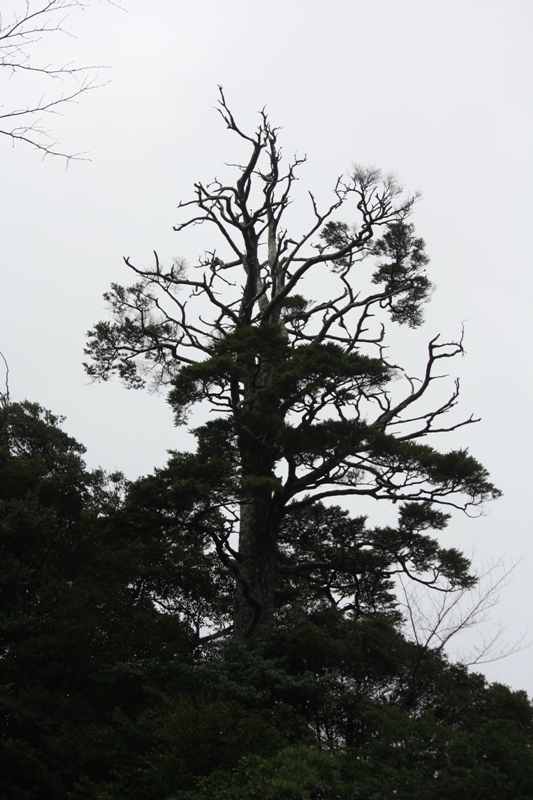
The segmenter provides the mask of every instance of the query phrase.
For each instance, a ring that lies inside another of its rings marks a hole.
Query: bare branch
[[[77,0],[43,0],[35,6],[26,0],[23,11],[17,14],[7,23],[0,14],[0,74],[27,76],[33,74],[55,81],[62,81],[74,86],[51,98],[44,97],[4,111],[0,114],[0,135],[9,138],[14,146],[18,141],[27,144],[41,152],[45,156],[57,156],[65,160],[67,164],[72,160],[85,160],[83,154],[64,152],[41,121],[44,116],[59,113],[63,105],[77,101],[89,91],[103,86],[106,82],[99,82],[97,76],[91,77],[95,71],[105,69],[101,66],[75,66],[68,64],[57,66],[50,63],[35,63],[32,59],[32,47],[43,38],[56,34],[71,35],[65,26],[69,12],[75,9],[84,9],[86,4]]]
[[[492,662],[521,651],[529,646],[523,633],[514,643],[501,643],[506,628],[502,624],[491,620],[492,612],[500,601],[501,592],[508,584],[512,573],[521,562],[521,557],[509,567],[500,559],[484,568],[476,577],[476,585],[470,588],[458,588],[452,592],[442,592],[437,595],[421,586],[406,582],[400,574],[397,582],[401,592],[400,606],[404,613],[407,635],[423,649],[441,652],[448,649],[451,641],[458,637],[466,638],[468,632],[469,644],[455,653],[455,661],[466,666],[474,666]],[[488,623],[492,623],[492,631],[485,628]]]

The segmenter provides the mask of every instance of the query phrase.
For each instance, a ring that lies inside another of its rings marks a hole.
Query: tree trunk
[[[234,603],[234,621],[233,626],[234,638],[242,639],[251,634],[256,628],[269,623],[273,616],[276,581],[277,541],[277,527],[272,512],[272,489],[264,489],[241,502],[239,545],[239,569],[241,576],[237,581]]]
[[[260,390],[269,385],[275,370],[275,364],[260,353],[253,352],[242,359],[249,377],[244,383],[242,404],[235,414],[235,418],[241,465],[241,490],[238,565],[239,574],[235,593],[233,626],[234,638],[241,639],[249,635],[258,627],[269,623],[273,617],[276,582],[277,543],[281,512],[276,501],[276,480],[275,476],[276,442],[279,428],[283,421],[276,404],[261,396]]]

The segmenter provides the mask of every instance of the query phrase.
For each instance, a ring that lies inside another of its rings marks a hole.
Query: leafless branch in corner
[[[0,75],[10,78],[16,75],[26,79],[30,74],[35,78],[41,77],[52,82],[61,81],[64,85],[64,90],[51,96],[45,94],[37,99],[21,102],[19,107],[0,106],[0,135],[11,140],[13,147],[18,141],[27,144],[41,152],[43,156],[58,156],[68,163],[72,160],[84,160],[84,154],[70,153],[61,148],[43,122],[47,115],[59,114],[63,105],[77,101],[88,92],[105,84],[99,80],[97,71],[104,68],[95,66],[75,66],[71,64],[55,65],[51,63],[36,62],[33,57],[34,46],[43,39],[61,34],[71,36],[66,27],[67,15],[74,9],[83,9],[87,5],[79,0],[41,0],[37,3],[26,0],[20,12],[15,11],[9,18],[0,12]]]

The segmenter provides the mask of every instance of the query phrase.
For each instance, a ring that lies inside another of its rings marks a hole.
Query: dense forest
[[[298,542],[309,551],[339,549],[351,564],[352,610],[323,601],[317,585],[292,579],[280,582],[275,622],[243,641],[209,635],[231,622],[233,582],[210,545],[205,512],[209,482],[220,480],[216,465],[197,463],[191,477],[191,456],[175,454],[163,470],[126,486],[120,477],[85,471],[82,447],[60,428],[59,420],[33,403],[9,404],[3,408],[0,493],[1,567],[0,745],[2,797],[10,800],[77,798],[152,800],[227,798],[488,798],[530,799],[533,785],[533,712],[528,697],[449,662],[443,652],[412,643],[405,637],[391,581],[391,560],[379,543],[390,531],[366,531],[363,520],[351,519],[337,507],[314,507],[285,526],[281,535],[284,550]],[[367,542],[355,559],[352,543]]]
[[[226,125],[247,151],[234,180],[196,184],[193,200],[181,204],[177,233],[199,225],[207,243],[194,266],[180,257],[168,268],[157,258],[150,268],[125,260],[137,281],[130,286],[113,285],[105,295],[111,315],[88,332],[86,371],[97,380],[118,376],[128,387],[165,389],[179,426],[197,404],[214,411],[195,431],[196,450],[170,453],[167,465],[135,481],[85,468],[82,446],[63,430],[62,420],[36,403],[2,399],[0,425],[0,746],[2,797],[8,800],[232,800],[366,800],[454,798],[525,800],[533,795],[533,708],[526,694],[495,683],[449,660],[443,647],[408,636],[398,586],[412,583],[444,597],[471,590],[477,580],[466,555],[443,544],[451,510],[472,512],[499,495],[485,468],[465,450],[440,451],[427,442],[476,421],[456,417],[459,383],[442,381],[442,366],[463,352],[462,341],[430,340],[421,376],[415,378],[389,357],[388,343],[398,325],[418,329],[432,289],[425,246],[410,220],[415,198],[405,194],[392,177],[361,167],[336,182],[333,202],[325,208],[310,194],[311,221],[305,232],[289,233],[287,221],[301,159],[283,162],[276,129],[262,112],[257,130],[249,135],[238,126],[221,91],[219,110]],[[371,498],[393,508],[394,522],[379,526],[337,504],[344,499]]]

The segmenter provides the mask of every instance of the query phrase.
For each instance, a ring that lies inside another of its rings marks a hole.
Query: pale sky
[[[81,366],[85,332],[105,314],[102,295],[111,282],[132,283],[121,256],[146,264],[155,248],[164,262],[180,255],[192,261],[203,250],[202,229],[183,240],[172,231],[178,202],[190,198],[193,181],[210,179],[244,154],[214,109],[220,83],[240,124],[251,131],[257,123],[257,111],[266,105],[272,122],[283,127],[281,141],[285,154],[308,154],[295,197],[295,225],[308,213],[307,189],[328,203],[336,178],[355,161],[394,172],[405,187],[423,193],[412,219],[431,256],[430,277],[437,286],[422,329],[401,334],[395,344],[397,361],[422,369],[428,340],[438,333],[454,339],[464,323],[467,356],[449,367],[462,378],[462,416],[479,415],[483,421],[431,443],[442,450],[466,446],[486,466],[505,495],[476,520],[456,515],[441,540],[472,555],[477,568],[504,557],[508,565],[523,556],[491,617],[508,625],[502,641],[533,640],[533,563],[530,454],[533,444],[531,413],[532,254],[533,112],[533,4],[528,0],[273,0],[265,4],[250,0],[151,0],[123,0],[124,11],[107,2],[89,2],[89,8],[72,12],[65,26],[77,36],[44,40],[39,51],[46,63],[104,64],[100,77],[110,83],[45,121],[67,152],[87,151],[90,161],[72,162],[67,170],[59,159],[44,159],[27,147],[0,140],[1,270],[0,348],[9,362],[11,398],[33,400],[66,417],[65,429],[87,447],[87,465],[122,470],[132,479],[166,463],[166,449],[186,449],[192,441],[186,431],[174,429],[166,398],[126,390],[117,383],[90,386]],[[533,648],[481,668],[490,678],[533,693]],[[44,89],[27,78],[24,85],[0,75],[5,108],[23,105]],[[3,0],[4,16],[21,1]]]

